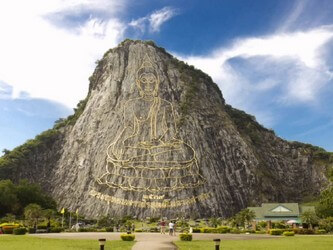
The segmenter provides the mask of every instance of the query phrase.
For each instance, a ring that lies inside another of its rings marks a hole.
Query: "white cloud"
[[[324,26],[319,28],[307,31],[301,32],[280,33],[264,37],[252,37],[236,40],[230,46],[220,48],[216,50],[208,56],[180,56],[180,58],[208,73],[220,87],[228,103],[252,113],[258,114],[260,109],[256,105],[258,106],[258,96],[263,95],[259,92],[268,91],[278,87],[282,90],[276,93],[273,101],[280,102],[284,104],[313,103],[317,101],[321,89],[332,79],[332,75],[321,54],[327,44],[333,37],[333,27],[329,26]],[[243,74],[232,61],[237,58],[249,63],[247,67],[248,72]],[[264,79],[250,78],[251,72],[257,71],[265,76]],[[260,120],[272,120],[269,116]]]
[[[156,11],[144,17],[139,18],[130,22],[129,25],[139,30],[140,30],[143,34],[146,30],[148,26],[149,31],[153,33],[154,32],[159,32],[162,25],[167,21],[177,14],[177,13],[176,9],[169,7],[165,7],[161,9]]]
[[[149,19],[150,25],[151,30],[154,32],[158,32],[160,29],[161,25],[167,21],[175,15],[176,13],[175,9],[168,7],[164,7],[163,9],[156,11],[150,15]]]
[[[120,8],[116,11],[121,11],[123,1],[89,0],[74,1],[52,0],[45,1],[41,0],[23,1],[14,0],[0,3],[0,29],[1,33],[0,56],[0,80],[9,84],[13,87],[13,97],[19,97],[22,91],[29,93],[32,98],[42,98],[57,101],[71,107],[75,107],[78,101],[87,95],[88,79],[95,67],[94,62],[108,49],[117,45],[123,37],[123,33],[126,26],[113,14],[116,10],[108,11],[108,17],[102,19],[97,16],[92,16],[82,21],[75,32],[59,27],[47,18],[54,13],[60,15],[64,12],[69,13],[76,12],[99,11],[105,8],[115,6]]]

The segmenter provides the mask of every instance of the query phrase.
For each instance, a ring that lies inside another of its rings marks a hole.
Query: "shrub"
[[[192,232],[195,233],[201,233],[201,232],[200,228],[193,228]]]
[[[222,233],[221,234],[225,233],[229,233],[231,230],[231,228],[226,226],[222,226],[220,227],[219,227],[216,229],[218,233]]]
[[[317,234],[326,234],[327,233],[325,229],[318,229],[318,230],[314,232]]]
[[[2,223],[0,226],[1,227],[4,234],[13,234],[13,230],[16,228],[19,228],[20,226],[19,224],[13,223]]]
[[[269,232],[270,235],[282,235],[283,231],[284,230],[278,229],[271,229]]]
[[[52,227],[54,228],[50,228],[50,232],[53,233],[59,233],[63,231],[64,230],[60,227]]]
[[[3,233],[6,234],[13,234],[13,228],[2,228]]]
[[[79,228],[79,230],[77,231],[82,232],[97,232],[97,229],[95,228],[90,227],[92,228]]]
[[[35,228],[28,228],[28,233],[31,234],[35,234],[36,232]]]
[[[254,235],[255,231],[256,230],[250,229],[245,230],[246,233],[251,233],[252,234],[253,233]]]
[[[113,227],[107,227],[105,228],[106,232],[113,232]]]
[[[235,234],[240,234],[241,232],[242,231],[236,228],[232,228],[230,231],[230,233]]]
[[[192,241],[192,234],[184,233],[179,235],[181,241]]]
[[[206,228],[201,228],[201,232],[204,233],[217,233],[217,228],[204,227]]]
[[[13,229],[13,234],[16,235],[25,235],[27,231],[27,229],[22,227],[21,228],[17,228]]]
[[[262,231],[255,231],[255,234],[266,234],[266,231],[260,230]]]
[[[292,231],[286,231],[282,233],[284,234],[282,235],[287,236],[293,236],[296,234]]]
[[[135,232],[143,232],[143,230],[141,229],[135,229]]]
[[[314,230],[312,229],[300,228],[297,228],[293,229],[294,233],[297,234],[314,234]]]
[[[273,221],[272,226],[274,229],[284,229],[288,226],[282,222],[276,222],[274,223]]]
[[[319,221],[319,225],[320,229],[325,229],[327,233],[328,232],[333,232],[333,217],[328,217]]]
[[[133,234],[121,234],[121,236],[120,236],[123,241],[134,241],[135,237],[135,235]]]

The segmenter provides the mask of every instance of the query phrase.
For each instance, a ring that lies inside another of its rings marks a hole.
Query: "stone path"
[[[179,240],[179,235],[175,236],[163,235],[159,233],[136,233],[136,243],[132,249],[135,250],[177,250],[176,246],[171,242]],[[85,233],[61,233],[39,234],[32,234],[31,236],[43,238],[49,238],[72,239],[95,239],[104,238],[108,240],[119,240],[122,233],[98,233],[89,232]],[[250,235],[242,234],[209,234],[193,233],[193,240],[212,240],[216,238],[220,238],[222,240],[248,240],[265,239],[276,238],[280,236],[261,235],[249,234]]]

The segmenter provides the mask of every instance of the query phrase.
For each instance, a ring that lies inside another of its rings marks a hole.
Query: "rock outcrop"
[[[134,215],[138,217],[155,216],[165,216],[170,217],[183,215],[195,217],[218,216],[230,216],[246,206],[259,204],[263,202],[298,202],[309,196],[316,196],[328,182],[325,172],[327,166],[316,160],[316,152],[321,149],[299,143],[288,142],[277,137],[273,131],[264,128],[256,122],[254,118],[226,104],[219,89],[209,76],[191,66],[179,61],[151,42],[133,41],[126,40],[117,47],[107,52],[99,62],[90,80],[89,92],[87,98],[81,102],[75,115],[57,124],[53,130],[51,143],[36,145],[21,157],[20,163],[7,162],[11,154],[3,156],[2,166],[0,160],[0,176],[17,180],[23,178],[40,183],[45,190],[49,191],[61,207],[65,207],[73,211],[77,209],[86,216],[93,217],[109,214],[113,216]]]

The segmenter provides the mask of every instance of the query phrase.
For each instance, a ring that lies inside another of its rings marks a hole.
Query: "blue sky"
[[[11,149],[23,143],[37,134],[53,126],[54,120],[71,114],[78,101],[85,98],[88,90],[88,79],[94,69],[96,60],[100,59],[106,50],[113,47],[126,38],[153,40],[171,53],[208,73],[220,87],[227,103],[256,116],[258,121],[265,126],[274,129],[278,135],[287,140],[295,140],[320,146],[329,151],[333,150],[333,0],[258,0],[254,1],[238,0],[208,1],[190,0],[131,1],[127,0],[29,0],[9,0],[0,2],[0,149]]]

